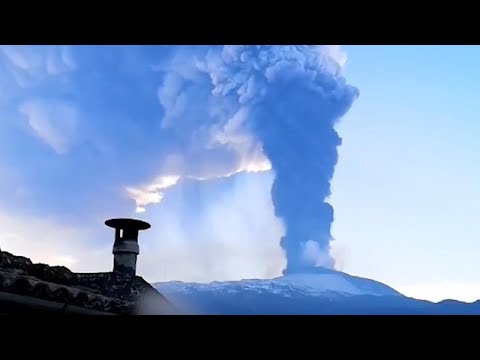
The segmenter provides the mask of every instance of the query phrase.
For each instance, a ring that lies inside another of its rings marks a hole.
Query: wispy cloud
[[[156,179],[152,183],[142,187],[142,188],[127,187],[126,190],[128,194],[131,198],[135,200],[137,206],[136,211],[137,213],[141,213],[145,212],[145,206],[151,204],[158,204],[162,200],[163,196],[163,191],[177,184],[180,179],[180,176],[161,176]]]
[[[23,87],[28,87],[33,86],[46,77],[52,76],[56,76],[73,71],[76,67],[71,46],[29,46],[5,45],[0,47],[0,52],[7,61],[8,66],[17,82],[17,84]]]
[[[67,153],[74,140],[79,122],[78,114],[74,106],[70,103],[58,100],[51,100],[40,99],[36,100],[30,100],[23,103],[20,107],[20,111],[28,117],[28,122],[35,134],[59,154],[63,154]]]

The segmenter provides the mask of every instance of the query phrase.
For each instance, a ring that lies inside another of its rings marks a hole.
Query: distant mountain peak
[[[176,294],[201,293],[228,293],[232,294],[236,293],[249,294],[256,293],[261,294],[269,293],[284,297],[301,296],[320,296],[331,298],[342,296],[356,296],[360,295],[383,296],[403,296],[399,292],[384,284],[373,280],[352,276],[348,274],[334,270],[323,268],[315,268],[306,272],[292,273],[271,279],[247,279],[236,281],[217,281],[209,283],[169,282],[154,283],[155,287],[167,293]]]
[[[235,281],[217,281],[209,283],[163,282],[152,284],[160,291],[183,308],[185,313],[217,314],[378,314],[480,314],[480,301],[470,304],[450,300],[446,300],[437,304],[426,301],[409,298],[383,283],[373,280],[350,275],[339,271],[323,268],[314,268],[307,271],[289,273],[273,279],[250,279]]]

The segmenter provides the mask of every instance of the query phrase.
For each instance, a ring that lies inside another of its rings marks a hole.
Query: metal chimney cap
[[[150,224],[144,221],[135,219],[123,218],[116,218],[114,219],[110,219],[106,221],[105,220],[105,225],[112,228],[119,229],[144,230],[148,230],[151,226]]]

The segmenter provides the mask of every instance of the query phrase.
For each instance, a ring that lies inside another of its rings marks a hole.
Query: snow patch
[[[317,272],[309,273],[299,273],[291,274],[273,279],[250,279],[238,281],[232,281],[205,283],[166,282],[160,283],[155,283],[154,286],[160,291],[170,295],[196,293],[264,293],[281,295],[285,297],[298,296],[317,296],[331,298],[342,296],[355,296],[362,295],[385,296],[402,296],[397,291],[379,282],[373,280],[356,277],[337,271],[318,268]]]

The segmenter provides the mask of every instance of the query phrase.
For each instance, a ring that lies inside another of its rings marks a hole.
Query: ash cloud
[[[0,133],[0,169],[15,163],[15,178],[28,195],[13,204],[23,211],[47,213],[65,221],[99,223],[98,219],[132,213],[134,200],[137,212],[148,212],[148,207],[162,201],[165,192],[187,180],[202,181],[230,177],[240,173],[273,171],[275,178],[271,192],[275,215],[283,221],[286,233],[281,242],[288,261],[287,271],[299,271],[315,266],[332,266],[329,248],[333,208],[326,202],[341,140],[333,125],[348,109],[358,94],[356,89],[346,84],[340,72],[346,58],[337,46],[201,46],[185,47],[121,46],[39,47],[0,47],[0,76],[3,81],[0,91],[0,113],[4,119]],[[227,230],[219,236],[230,236]]]
[[[358,90],[347,84],[340,71],[345,59],[339,56],[338,49],[326,46],[226,46],[210,48],[203,55],[195,57],[196,71],[185,71],[185,67],[179,67],[188,77],[177,72],[175,81],[176,101],[169,97],[169,103],[173,104],[164,119],[164,126],[182,129],[192,125],[192,119],[201,119],[201,124],[208,124],[210,130],[215,128],[221,131],[234,127],[234,134],[249,134],[241,154],[248,154],[252,148],[259,149],[268,159],[275,174],[275,179],[271,193],[276,215],[283,220],[287,232],[280,242],[287,256],[287,272],[307,271],[314,266],[334,267],[334,263],[329,251],[329,245],[332,238],[330,231],[333,220],[333,208],[326,200],[330,194],[330,184],[338,158],[337,148],[342,142],[333,125],[348,111],[358,94]],[[197,112],[197,118],[181,110],[181,104],[186,104],[195,99],[197,104],[188,110]],[[235,150],[234,136],[230,136],[221,144]],[[205,96],[194,99],[189,98],[188,91]],[[189,90],[183,92],[179,91],[186,83],[190,84]],[[219,145],[217,134],[211,146]],[[198,88],[192,92],[192,86]]]

